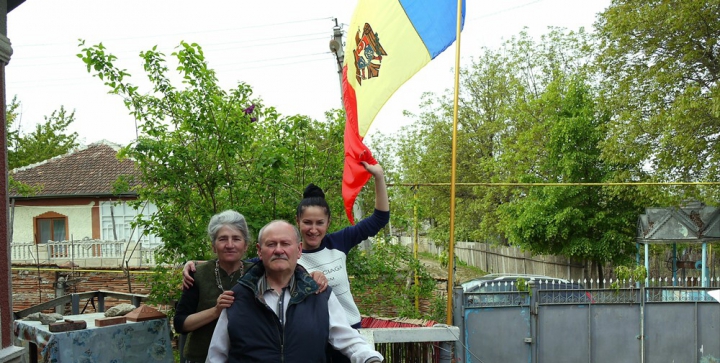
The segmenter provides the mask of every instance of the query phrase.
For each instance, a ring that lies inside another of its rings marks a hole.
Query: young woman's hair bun
[[[322,189],[314,184],[310,183],[305,189],[303,193],[303,198],[325,198],[325,195]]]

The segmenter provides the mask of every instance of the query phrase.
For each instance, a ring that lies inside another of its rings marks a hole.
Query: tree
[[[538,160],[546,154],[540,141],[545,134],[545,126],[542,120],[542,103],[536,102],[543,90],[553,79],[564,76],[564,72],[583,68],[586,55],[587,35],[583,32],[566,34],[557,28],[536,43],[524,32],[508,41],[498,50],[484,49],[482,55],[461,71],[461,92],[459,99],[457,154],[457,183],[493,182],[515,182],[528,173],[538,173]],[[399,165],[397,172],[402,174],[401,181],[407,183],[446,183],[450,181],[452,127],[452,91],[440,96],[426,94],[421,103],[421,112],[417,115],[407,115],[415,118],[416,122],[402,130],[391,144],[395,146]],[[510,188],[469,187],[461,186],[456,189],[456,239],[503,241],[503,232],[498,223],[497,207],[510,199]],[[434,225],[433,236],[441,241],[448,240],[450,187],[421,187],[420,192],[422,218]],[[409,193],[403,200],[411,200]]]
[[[136,222],[162,239],[164,243],[157,253],[157,274],[151,275],[152,297],[157,301],[171,301],[179,296],[179,271],[169,275],[167,270],[188,259],[207,259],[211,257],[210,246],[205,230],[211,215],[226,209],[234,209],[245,215],[251,229],[257,232],[264,223],[274,219],[293,220],[304,187],[311,181],[328,190],[328,201],[334,210],[342,210],[341,192],[343,113],[338,111],[327,112],[327,122],[319,122],[300,115],[285,117],[279,115],[274,108],[265,106],[261,99],[253,96],[251,87],[243,82],[227,92],[220,88],[214,71],[208,67],[200,45],[182,42],[172,55],[178,62],[177,70],[182,79],[182,88],[172,84],[165,56],[154,48],[140,54],[153,88],[146,93],[140,93],[127,72],[114,66],[115,56],[107,52],[102,44],[87,47],[81,42],[82,51],[79,55],[89,70],[110,88],[109,92],[123,97],[125,104],[137,121],[140,132],[138,139],[123,149],[120,155],[134,159],[141,172],[141,185],[136,191],[139,197],[138,204],[153,202],[159,210],[148,221],[138,217]],[[335,218],[333,227],[343,226],[341,218]]]
[[[458,119],[457,182],[470,182],[499,180],[494,172],[494,161],[497,156],[497,135],[503,124],[502,120],[509,96],[510,76],[505,66],[509,60],[501,54],[486,49],[485,54],[467,69],[462,70],[460,104],[460,111]],[[451,93],[438,96],[427,92],[421,101],[421,112],[417,115],[406,113],[407,117],[415,118],[415,123],[401,129],[392,142],[382,143],[395,148],[394,152],[383,152],[390,155],[396,155],[397,167],[390,174],[395,173],[400,183],[449,183],[451,173],[451,147],[453,114]],[[502,190],[477,187],[457,187],[456,192],[456,239],[484,239],[498,234],[497,224],[492,212],[502,199]],[[447,243],[449,234],[449,209],[450,187],[421,187],[392,192],[400,194],[393,198],[393,211],[400,209],[405,215],[412,215],[416,193],[418,212],[421,220],[429,222],[432,227],[429,234],[440,244]]]
[[[601,159],[600,144],[606,137],[609,111],[597,105],[596,79],[593,70],[593,38],[583,30],[570,32],[560,29],[552,29],[537,42],[523,32],[506,42],[499,50],[488,49],[461,73],[460,111],[458,116],[457,155],[457,183],[480,183],[484,182],[517,183],[604,182],[624,177],[622,164]],[[634,190],[606,188],[564,187],[516,187],[458,186],[456,193],[455,235],[457,240],[469,239],[514,244],[536,253],[552,253],[599,262],[620,261],[627,257],[633,245],[639,197]],[[397,147],[398,172],[404,182],[450,182],[452,115],[452,93],[441,96],[428,95],[423,101],[416,123],[404,129],[391,144]],[[421,187],[421,218],[432,223],[431,237],[438,243],[446,242],[449,225],[449,187]]]
[[[59,110],[53,111],[51,115],[44,117],[45,122],[37,125],[34,131],[30,133],[23,132],[19,123],[20,115],[18,111],[20,104],[15,96],[6,109],[7,137],[8,148],[7,153],[8,166],[10,170],[47,160],[53,157],[65,154],[78,146],[77,139],[79,135],[75,132],[67,134],[67,129],[74,121],[74,112],[68,113],[62,105]],[[14,180],[11,173],[8,180],[10,189],[22,195],[31,195],[40,191],[42,187],[32,187]]]
[[[604,276],[601,267],[607,262],[626,263],[634,251],[635,221],[642,210],[634,195],[633,190],[590,186],[573,186],[569,187],[532,187],[516,190],[512,202],[499,206],[509,241],[534,253],[561,255],[595,261],[599,276]],[[602,182],[614,179],[615,168],[600,158],[600,142],[606,137],[604,125],[607,121],[607,115],[597,110],[589,85],[581,77],[575,77],[565,86],[559,82],[549,85],[542,98],[547,114],[545,118],[547,136],[544,145],[547,152],[540,165],[541,175],[527,175],[522,181],[529,182],[550,182],[555,183]]]
[[[608,140],[603,143],[603,157],[628,166],[627,178],[667,181],[715,181],[720,175],[720,65],[720,4],[717,0],[707,1],[615,0],[606,11],[600,14],[596,26],[601,43],[597,63],[602,75],[605,108],[615,111],[609,125]],[[677,199],[702,196],[702,190],[673,188],[667,190]],[[715,187],[705,198],[712,200],[717,198]],[[654,190],[652,197],[662,194]]]
[[[44,116],[45,122],[37,124],[34,131],[27,133],[23,132],[19,123],[19,115],[17,111],[20,105],[15,97],[7,107],[6,117],[7,121],[8,161],[9,170],[50,159],[55,156],[62,155],[70,151],[78,145],[76,132],[67,133],[68,127],[75,121],[74,112],[67,112],[63,106],[58,110],[52,112],[50,116]]]

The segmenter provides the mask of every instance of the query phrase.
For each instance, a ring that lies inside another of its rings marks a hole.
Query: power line
[[[252,67],[244,67],[236,69],[231,69],[234,70],[243,71],[247,70],[267,68],[274,67],[278,67],[282,66],[291,65],[301,64],[315,62],[326,61],[332,58],[319,58],[315,59],[311,59],[300,61],[289,62],[276,64],[270,64]]]
[[[23,81],[11,82],[7,82],[8,90],[11,94],[14,90],[33,89],[39,86],[48,88],[53,87],[62,87],[66,88],[76,86],[87,86],[92,84],[92,82],[97,82],[95,77],[88,77],[87,79],[83,78],[49,79]],[[224,68],[220,67],[209,67],[216,71],[242,71],[275,67],[281,67],[291,65],[320,62],[331,60],[331,58],[324,57],[322,58],[318,58],[298,60],[290,62],[267,64],[257,66]],[[317,53],[320,54],[327,54],[325,53]],[[69,82],[66,81],[76,81],[67,83]],[[233,64],[225,64],[229,65]]]
[[[322,52],[308,53],[304,54],[300,54],[289,56],[268,58],[262,59],[255,59],[247,61],[243,61],[230,63],[214,63],[211,61],[206,60],[209,69],[214,69],[219,66],[232,65],[238,65],[254,63],[261,62],[272,62],[277,60],[294,59],[300,59],[313,56],[330,54],[330,51],[324,51]],[[77,80],[85,78],[73,77],[74,78],[52,79],[52,81],[70,81]],[[11,82],[12,84],[35,83],[40,80],[24,80],[22,81]],[[76,62],[71,64],[76,64],[85,68],[85,65],[80,62]]]
[[[261,47],[292,43],[299,43],[320,40],[329,38],[325,32],[321,33],[314,33],[299,35],[280,37],[273,37],[254,39],[247,41],[232,42],[210,43],[200,44],[205,52],[209,51]],[[67,57],[66,53],[65,54],[54,55],[27,57],[18,56],[12,59],[14,62],[38,59],[54,59]],[[124,50],[117,52],[109,52],[116,56],[138,55],[140,50]],[[214,45],[234,45],[232,44],[240,45],[233,47],[225,47],[215,48]],[[265,42],[262,44],[248,44],[254,42]],[[266,42],[269,40],[280,40],[275,42]],[[60,63],[50,63],[53,64],[62,64]],[[77,52],[81,52],[78,48]],[[292,39],[294,38],[301,38],[299,39]]]
[[[292,59],[300,59],[306,57],[320,55],[324,55],[331,54],[330,50],[323,52],[315,53],[303,55],[295,55],[284,57],[277,57],[273,58],[259,59],[241,62],[231,63],[225,63],[217,64],[214,66],[235,65],[235,64],[239,65],[262,62],[269,62],[277,60]]]
[[[333,17],[325,17],[321,18],[315,18],[291,21],[275,23],[254,25],[236,28],[232,28],[209,30],[203,31],[187,32],[160,34],[156,34],[144,36],[115,38],[109,38],[105,41],[127,40],[148,39],[170,36],[181,35],[204,34],[218,32],[222,32],[239,30],[254,29],[268,27],[276,27],[289,24],[293,24],[323,20],[329,20]],[[30,47],[49,46],[67,44],[63,42],[61,43],[48,43],[26,44],[13,44],[14,48]]]
[[[244,49],[260,47],[273,46],[282,44],[295,43],[300,43],[319,40],[328,39],[328,35],[324,35],[324,36],[312,38],[308,38],[300,40],[288,40],[269,43],[253,45],[245,46],[230,47],[214,48],[208,48],[202,47],[206,51],[213,51],[235,49]]]
[[[577,183],[510,183],[499,182],[495,183],[489,182],[491,183],[455,183],[456,186],[479,186],[496,187],[523,186],[527,187],[540,186],[558,187],[563,186],[720,186],[720,182],[599,182],[595,183],[589,182],[585,183],[581,182]],[[387,186],[407,186],[411,187],[416,186],[450,186],[451,183],[388,183]]]
[[[466,25],[468,21],[472,22],[480,19],[489,17],[504,13],[513,10],[519,9],[542,1],[544,0],[536,0],[527,3],[508,8],[497,11],[492,13],[484,14],[474,18],[466,20]]]
[[[311,38],[298,40],[279,41],[272,43],[254,45],[247,47],[235,47],[209,48],[203,47],[204,52],[212,52],[232,50],[246,50],[259,47],[272,46],[290,43],[302,43],[327,39],[327,35],[322,37]],[[28,63],[30,64],[22,63],[20,64],[12,63],[7,67],[18,68],[39,67],[44,66],[51,67],[56,66],[79,65],[86,66],[80,61],[76,60],[76,61],[44,63]],[[139,57],[139,52],[126,51],[126,52],[116,53],[112,53],[119,58],[127,59],[131,54]],[[58,56],[42,57],[45,58],[68,58],[69,56],[66,55],[62,56]],[[25,58],[19,60],[15,58],[14,62],[30,59],[40,59],[38,58]],[[220,57],[212,57],[215,58],[222,58]],[[72,57],[76,59],[73,54]],[[207,60],[210,62],[213,60]]]

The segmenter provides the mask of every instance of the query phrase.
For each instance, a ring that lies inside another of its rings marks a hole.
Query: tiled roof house
[[[11,172],[14,179],[32,186],[38,186],[42,188],[38,195],[30,197],[30,199],[37,198],[71,198],[83,196],[99,197],[104,196],[113,196],[113,185],[119,176],[129,176],[139,180],[139,173],[131,159],[118,160],[117,156],[120,146],[106,141],[102,141],[97,143],[76,149],[67,154],[55,157],[45,161],[16,169]],[[11,192],[10,198],[20,198],[21,196]]]
[[[10,190],[10,218],[12,222],[12,242],[26,242],[45,243],[49,240],[55,241],[91,239],[112,240],[135,239],[142,234],[133,232],[130,223],[137,213],[126,201],[137,199],[137,195],[133,193],[113,195],[113,187],[119,177],[123,177],[132,184],[140,180],[140,174],[132,160],[118,160],[117,155],[120,146],[106,141],[101,141],[39,163],[10,171],[15,180],[40,189],[39,193],[29,196],[23,196],[14,191]],[[143,214],[148,215],[155,211],[151,205],[144,210]]]

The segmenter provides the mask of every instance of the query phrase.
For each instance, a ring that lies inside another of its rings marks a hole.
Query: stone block
[[[117,305],[110,308],[105,312],[105,317],[123,316],[136,309],[136,306],[127,303],[123,303],[118,305]]]
[[[78,330],[85,329],[87,325],[86,321],[82,320],[64,320],[66,321],[53,323],[49,325],[50,332],[61,332]]]
[[[47,325],[63,319],[63,315],[56,313],[52,313],[48,314],[44,313],[32,313],[25,317],[24,320],[35,321],[40,321],[42,325]]]

